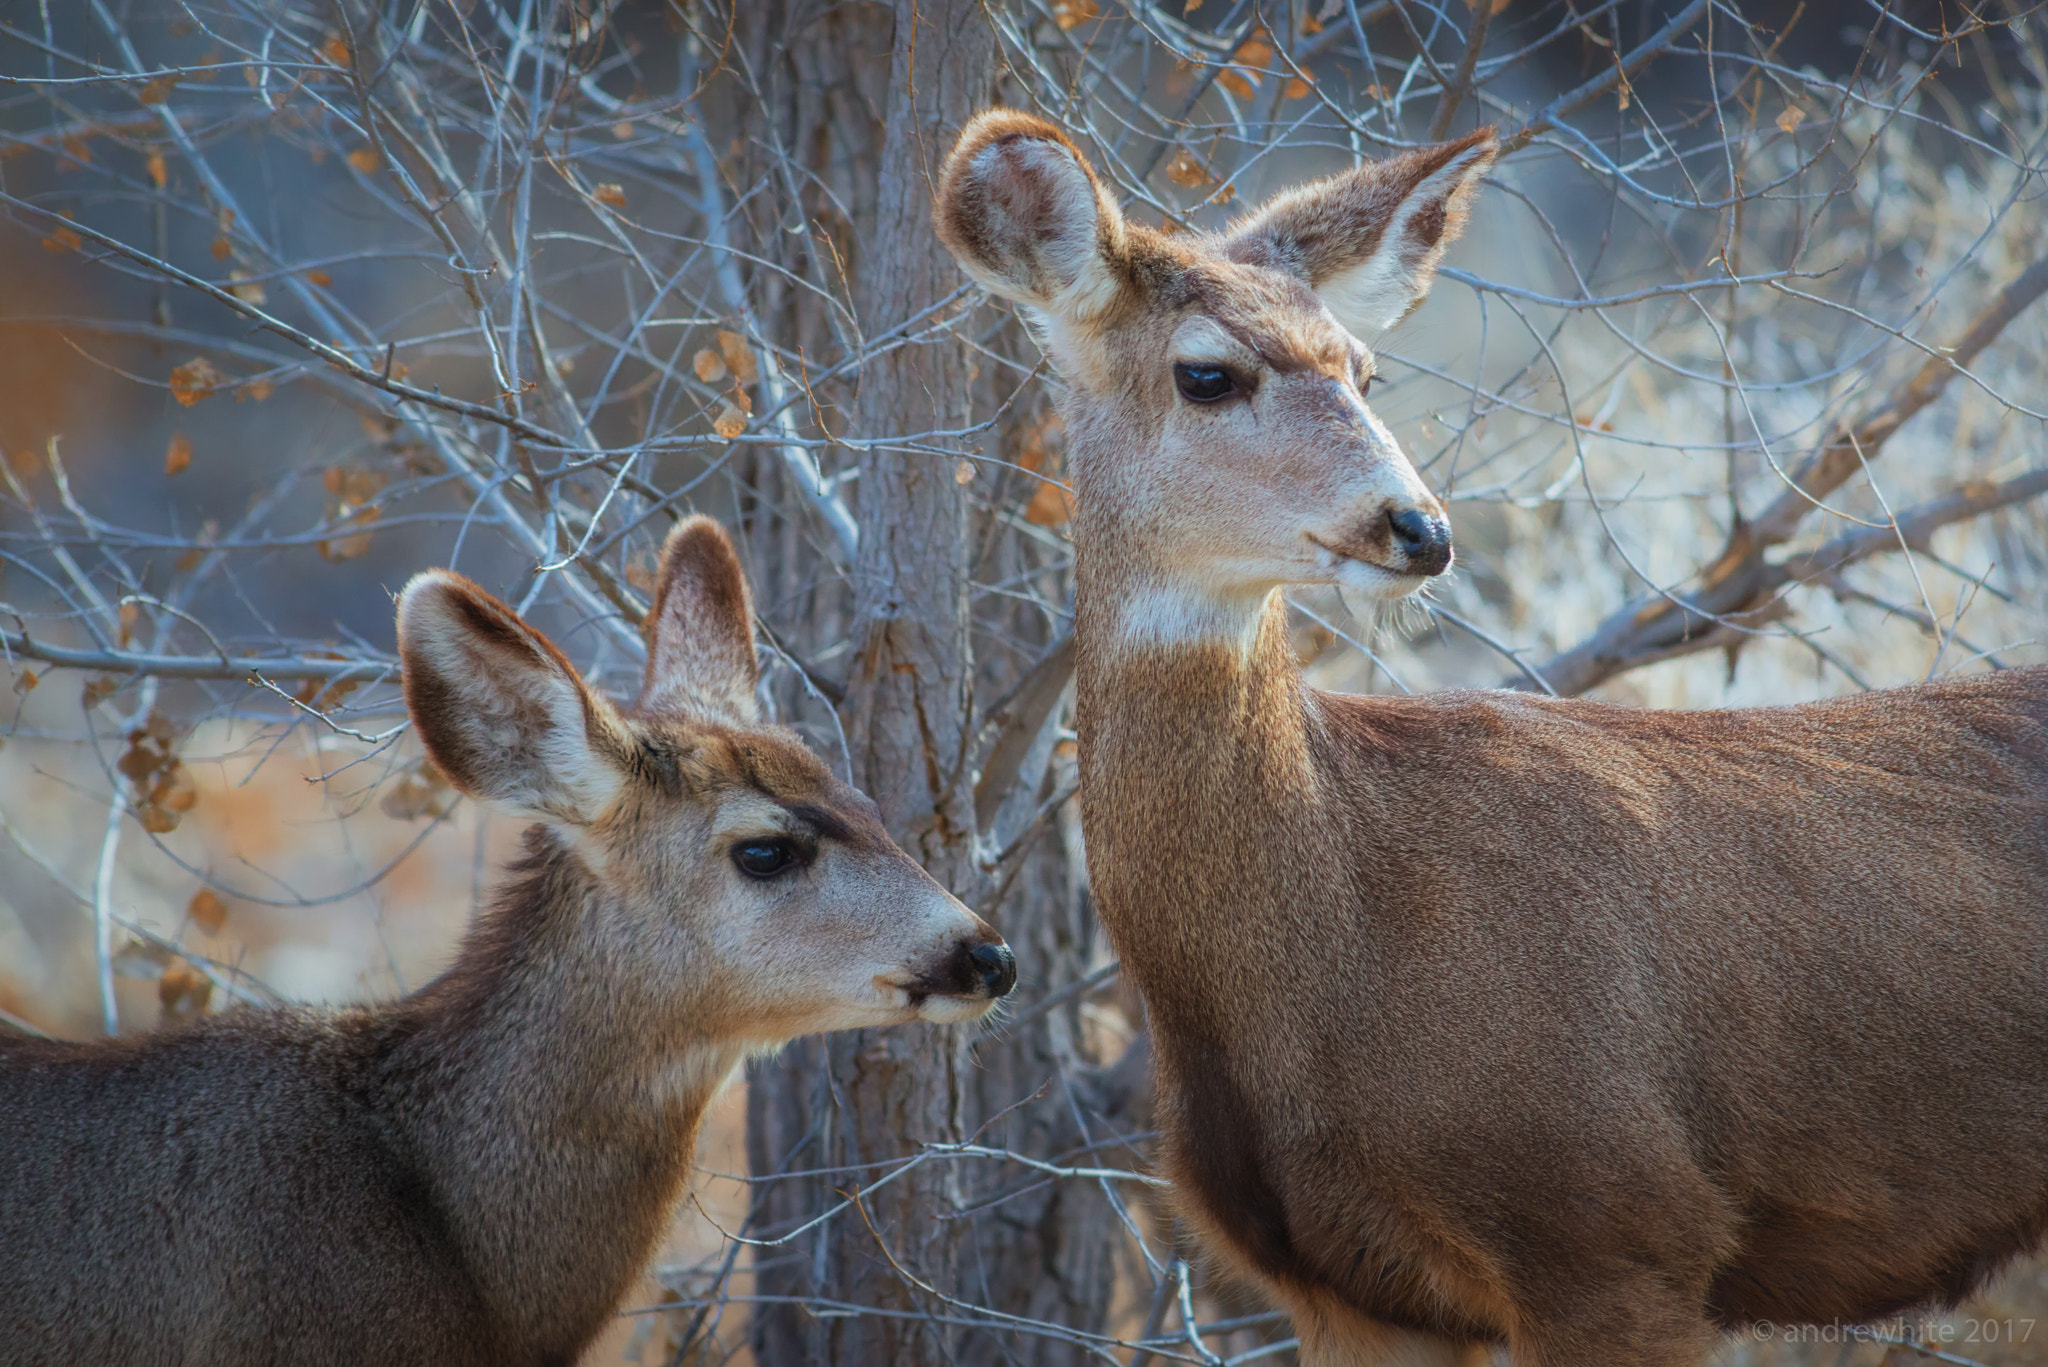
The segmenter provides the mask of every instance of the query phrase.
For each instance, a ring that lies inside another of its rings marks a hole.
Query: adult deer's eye
[[[1193,363],[1175,363],[1174,375],[1178,389],[1182,396],[1193,402],[1206,403],[1217,401],[1235,392],[1236,386],[1229,372],[1220,365]]]
[[[743,874],[756,879],[773,878],[799,862],[800,857],[794,843],[786,839],[756,839],[735,845],[732,849],[732,857],[736,866]]]

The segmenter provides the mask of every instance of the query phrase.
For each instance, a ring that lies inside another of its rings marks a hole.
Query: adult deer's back
[[[524,860],[440,979],[392,1006],[337,1013],[239,1011],[175,1033],[89,1044],[0,1043],[0,1364],[35,1364],[435,1364],[570,1364],[602,1328],[648,1257],[687,1175],[703,1106],[747,1054],[813,1030],[980,1017],[1015,978],[1002,941],[890,843],[866,799],[836,781],[792,735],[757,719],[750,601],[736,556],[715,523],[681,525],[665,547],[643,691],[625,710],[589,690],[556,648],[469,581],[441,572],[415,578],[400,603],[407,703],[430,756],[461,790],[536,821]]]
[[[1494,147],[1485,132],[1283,194],[1226,235],[1165,237],[1122,219],[1070,142],[1043,121],[998,111],[971,124],[945,168],[939,227],[969,273],[1032,313],[1062,375],[1076,513],[1077,711],[1091,882],[1103,917],[1152,1014],[1167,1169],[1209,1250],[1291,1310],[1309,1362],[1461,1363],[1504,1341],[1519,1367],[1696,1363],[1721,1329],[1747,1323],[1854,1322],[1965,1293],[2048,1221],[2048,671],[2026,670],[1798,708],[1666,714],[1505,694],[1351,698],[1305,688],[1287,643],[1281,584],[1331,582],[1368,597],[1401,597],[1451,563],[1445,513],[1366,405],[1374,336],[1419,301]]]

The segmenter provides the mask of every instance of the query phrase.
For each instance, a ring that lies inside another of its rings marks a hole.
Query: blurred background
[[[1507,145],[1426,305],[1383,339],[1373,404],[1453,510],[1460,568],[1422,603],[1372,619],[1323,590],[1296,594],[1296,646],[1315,684],[1370,693],[1503,685],[1669,708],[1788,702],[2044,660],[2044,398],[2044,19],[2016,0],[876,0],[0,0],[0,1028],[86,1039],[250,1004],[383,1001],[443,967],[519,832],[450,793],[408,735],[396,685],[391,594],[419,568],[452,564],[522,609],[601,685],[631,691],[655,547],[675,517],[708,511],[735,532],[757,589],[768,705],[879,800],[894,834],[1018,947],[1023,985],[992,1026],[860,1033],[797,1043],[720,1101],[672,1240],[597,1360],[648,1363],[1291,1362],[1284,1323],[1206,1272],[1151,1186],[1145,1018],[1091,917],[1067,711],[1071,577],[1056,378],[1011,313],[968,286],[930,234],[931,178],[963,119],[992,101],[1034,109],[1071,129],[1135,219],[1200,233],[1304,178],[1491,123]],[[1724,1364],[2048,1363],[2048,1273],[2030,1263],[1953,1316],[1730,1342]]]

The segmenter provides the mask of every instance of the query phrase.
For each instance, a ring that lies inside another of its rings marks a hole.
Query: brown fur
[[[1202,310],[1232,334],[1329,333],[1270,274],[1314,288],[1313,268],[1211,238],[1184,246],[1186,287],[1133,288],[1085,319],[1022,291],[1068,381],[1069,461],[1077,492],[1077,711],[1091,880],[1101,914],[1152,1015],[1165,1167],[1202,1242],[1224,1267],[1266,1288],[1293,1316],[1311,1364],[1481,1361],[1478,1344],[1507,1343],[1518,1367],[1697,1364],[1722,1330],[1752,1322],[1856,1322],[1965,1295],[2048,1226],[2048,670],[2016,671],[1796,708],[1667,714],[1501,693],[1369,699],[1319,693],[1298,678],[1276,583],[1313,578],[1392,596],[1415,586],[1398,557],[1361,545],[1355,558],[1384,573],[1292,559],[1298,539],[1325,534],[1330,483],[1365,454],[1405,466],[1397,449],[1365,446],[1314,415],[1348,378],[1262,371],[1234,417],[1175,400],[1167,362],[1204,338]],[[1424,232],[1454,217],[1465,190],[1393,210],[1340,179],[1282,198],[1283,217],[1314,218],[1353,242],[1376,236],[1347,212],[1395,215]],[[1353,508],[1378,496],[1433,507],[1393,472]],[[1413,300],[1386,293],[1365,313],[1397,318]]]
[[[653,1249],[688,1173],[702,1110],[746,1054],[806,1031],[985,1013],[991,988],[967,952],[1001,941],[891,844],[865,798],[840,784],[791,734],[753,720],[751,627],[738,560],[716,524],[693,519],[666,546],[647,690],[661,705],[624,712],[585,687],[561,653],[480,588],[445,572],[415,579],[400,605],[407,699],[429,753],[470,794],[550,817],[527,834],[527,855],[442,975],[409,999],[345,1013],[241,1010],[173,1032],[93,1044],[0,1040],[0,1359],[7,1367],[310,1364],[356,1367],[567,1367],[606,1324]],[[786,834],[807,846],[805,866],[767,883],[745,879],[728,856],[733,843]]]

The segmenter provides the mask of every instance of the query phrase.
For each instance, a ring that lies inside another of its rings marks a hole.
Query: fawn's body
[[[375,1364],[571,1364],[608,1321],[651,1253],[688,1174],[702,1111],[746,1055],[812,1029],[979,1017],[1014,979],[1002,942],[891,845],[864,798],[836,782],[794,737],[755,718],[750,608],[736,558],[716,525],[697,519],[671,535],[651,625],[648,679],[638,704],[623,712],[589,691],[555,649],[484,593],[452,575],[420,576],[400,606],[408,704],[430,755],[461,789],[544,823],[529,833],[527,856],[441,978],[394,1005],[336,1013],[240,1011],[161,1035],[88,1044],[0,1042],[0,1365]]]
[[[1672,714],[1486,692],[1399,699],[1335,696],[1304,687],[1287,642],[1279,584],[1323,581],[1380,599],[1407,594],[1451,562],[1444,513],[1363,401],[1374,361],[1361,343],[1418,302],[1493,150],[1484,132],[1287,193],[1226,235],[1165,237],[1124,221],[1072,145],[1043,121],[998,110],[969,125],[944,172],[939,229],[970,274],[1025,308],[1061,371],[1075,505],[1077,723],[1091,888],[1153,1024],[1164,1167],[1207,1251],[1290,1310],[1309,1364],[1471,1364],[1504,1342],[1518,1367],[1677,1367],[1702,1361],[1720,1330],[1748,1323],[1855,1322],[1966,1293],[2048,1224],[2048,670],[2029,670],[1798,708]]]

